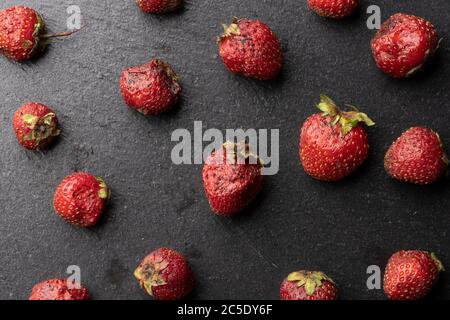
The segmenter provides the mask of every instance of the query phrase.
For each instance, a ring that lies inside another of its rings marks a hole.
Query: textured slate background
[[[426,188],[393,182],[384,172],[382,162],[385,151],[393,139],[411,125],[427,125],[439,132],[450,151],[450,129],[448,119],[450,76],[450,5],[447,0],[434,0],[433,5],[420,1],[363,1],[361,13],[349,20],[338,22],[321,19],[310,12],[303,1],[267,0],[188,1],[184,12],[159,18],[141,13],[132,1],[91,1],[16,0],[1,2],[0,9],[15,4],[31,5],[43,13],[51,32],[65,30],[68,4],[80,4],[86,28],[69,39],[57,40],[41,58],[20,65],[0,58],[0,128],[1,132],[0,155],[1,164],[0,193],[0,299],[25,299],[34,284],[49,277],[63,276],[67,266],[73,264],[81,266],[83,282],[89,287],[93,299],[146,299],[131,273],[142,257],[157,246],[175,247],[187,255],[196,274],[197,286],[193,299],[277,299],[280,280],[291,271],[298,269],[321,269],[338,282],[341,299],[382,299],[382,291],[366,289],[366,267],[373,264],[383,266],[394,251],[405,248],[420,248],[435,251],[446,265],[450,266],[450,189],[447,181]],[[264,192],[244,214],[234,219],[221,219],[212,214],[203,193],[201,166],[175,166],[170,163],[171,133],[176,128],[192,129],[194,120],[202,120],[206,128],[280,128],[281,169],[278,175],[268,178]],[[300,167],[298,157],[298,126],[311,113],[320,93],[327,93],[341,103],[353,103],[372,116],[378,126],[369,129],[372,148],[370,158],[360,171],[342,183],[320,183],[309,178]],[[416,78],[400,81],[388,78],[376,68],[370,54],[369,43],[374,31],[366,29],[364,9],[370,4],[380,4],[383,18],[400,11],[421,15],[434,23],[443,38],[441,50],[427,72]],[[228,73],[218,59],[215,38],[232,16],[260,18],[269,24],[278,35],[285,51],[285,69],[279,80],[263,83],[247,80]],[[154,57],[166,58],[182,76],[185,91],[181,106],[169,114],[147,119],[124,106],[118,91],[118,76],[124,67],[143,63]],[[76,170],[85,170],[104,177],[112,189],[113,196],[106,215],[98,226],[90,230],[77,229],[60,220],[52,209],[52,193],[62,178]],[[18,146],[11,128],[11,118],[16,108],[28,101],[39,101],[54,108],[62,122],[63,138],[50,150],[44,153],[27,152]],[[450,277],[444,276],[433,296],[449,299]]]

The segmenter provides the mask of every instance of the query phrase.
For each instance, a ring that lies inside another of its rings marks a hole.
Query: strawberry
[[[359,0],[308,0],[308,4],[311,10],[315,12],[320,16],[330,18],[338,19],[347,17],[354,13],[359,4]]]
[[[213,152],[208,158],[203,168],[203,179],[205,191],[212,210],[219,215],[224,216],[231,216],[236,214],[243,210],[257,195],[263,186],[262,164],[257,156],[251,154],[247,145],[242,143],[238,144],[226,142],[221,149]]]
[[[280,298],[283,300],[337,300],[337,289],[336,285],[332,279],[322,272],[314,271],[299,271],[291,273],[282,283],[280,290]]]
[[[431,184],[439,180],[445,174],[449,161],[443,149],[441,141],[438,134],[428,128],[420,127],[413,127],[404,132],[391,146],[385,156],[384,165],[388,174],[395,179],[421,185]]]
[[[323,112],[310,116],[305,122],[301,130],[300,139],[300,159],[305,171],[314,178],[323,181],[335,181],[340,180],[347,176],[355,170],[364,162],[368,155],[369,148],[368,137],[366,131],[360,123],[364,123],[370,127],[375,124],[367,115],[356,110],[345,112],[339,110],[334,102],[329,98],[325,96],[321,96],[321,100],[317,107]]]
[[[144,258],[135,271],[134,275],[143,289],[156,300],[179,300],[187,296],[192,290],[194,286],[194,278],[190,267],[184,256],[176,251],[168,248],[161,248],[152,252]]]
[[[47,148],[50,144],[60,133],[58,126],[58,119],[54,111],[42,104],[32,102],[20,107],[15,113],[13,117],[13,127],[19,144],[28,149],[33,150],[39,150]]]
[[[432,23],[422,18],[410,15],[400,13],[392,16],[384,22],[380,29],[376,34],[371,43],[373,56],[379,68],[386,73],[396,78],[404,78],[415,74],[434,53],[438,48],[439,41],[436,30]]]
[[[412,250],[408,251],[400,251],[391,256],[386,267],[384,278],[384,291],[388,298],[394,300],[416,300],[426,296],[438,280],[440,272],[444,270],[443,265],[433,253],[417,250]]]
[[[46,40],[53,37],[61,37],[70,35],[74,32],[68,32],[56,34],[45,34],[45,23],[43,17],[32,8],[21,6],[14,6],[0,11],[0,53],[12,60],[19,61],[27,60],[34,56],[39,50],[43,50],[47,44]]]
[[[265,24],[258,20],[240,19],[234,18],[232,22],[229,26],[224,25],[225,32],[219,37],[218,42],[220,51],[220,55],[227,68],[232,72],[260,80],[267,80],[275,78],[280,72],[283,64],[283,56],[278,39],[272,30]]]
[[[136,0],[137,5],[141,8],[141,10],[147,13],[158,13],[156,14],[171,12],[176,10],[182,7],[183,5],[183,0]]]
[[[60,184],[56,190],[54,197],[54,206],[55,210],[63,219],[72,224],[82,227],[90,227],[96,224],[103,213],[106,201],[109,199],[110,195],[109,189],[103,179],[84,172],[78,172],[66,177]]]
[[[179,78],[170,66],[166,63],[160,60],[155,59],[144,65],[129,68],[122,72],[120,80],[120,87],[121,93],[126,103],[133,108],[145,115],[156,115],[167,111],[173,107],[180,99],[182,89],[179,82]]]
[[[82,286],[74,287],[74,284],[68,283],[68,280],[64,279],[51,279],[42,282],[34,286],[30,295],[29,300],[88,300],[88,290]]]

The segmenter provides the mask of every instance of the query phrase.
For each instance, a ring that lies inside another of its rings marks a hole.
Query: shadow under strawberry
[[[238,214],[232,217],[217,217],[221,219],[229,220],[231,225],[237,224],[241,224],[252,219],[254,215],[257,215],[262,212],[260,210],[263,206],[270,194],[269,190],[270,190],[276,187],[270,182],[270,177],[266,176],[262,188],[250,204],[245,208]]]
[[[230,81],[237,82],[239,86],[250,87],[255,87],[257,91],[260,89],[264,92],[268,91],[274,93],[277,91],[283,90],[284,85],[287,80],[288,82],[288,77],[286,76],[284,68],[287,66],[284,66],[280,73],[276,78],[269,80],[257,80],[245,77],[237,74],[233,74],[228,72],[223,72],[229,74]]]
[[[97,234],[99,235],[98,231],[100,231],[103,227],[105,225],[114,221],[115,217],[113,213],[117,207],[115,203],[118,201],[115,201],[118,197],[111,188],[110,184],[108,184],[109,192],[110,192],[110,196],[109,200],[105,203],[104,212],[98,221],[94,226],[87,228],[87,230]]]
[[[387,81],[392,81],[392,83],[396,85],[417,86],[421,86],[425,83],[430,81],[436,78],[436,73],[438,73],[442,70],[442,66],[446,64],[444,50],[441,42],[441,48],[437,50],[431,58],[425,62],[421,69],[418,70],[416,74],[406,78],[400,79],[389,77]]]
[[[439,276],[439,279],[437,283],[432,289],[429,293],[429,294],[422,299],[425,301],[434,301],[438,300],[445,295],[448,290],[447,288],[446,290],[446,286],[448,282],[448,277],[446,273],[447,272],[441,272]],[[445,264],[444,262],[444,266],[445,268]]]

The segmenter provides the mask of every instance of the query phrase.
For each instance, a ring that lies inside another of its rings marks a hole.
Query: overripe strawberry
[[[146,292],[156,300],[178,300],[187,296],[192,290],[194,286],[194,278],[190,267],[184,256],[176,251],[168,248],[161,248],[152,252],[144,258],[135,271],[134,274],[139,283]]]
[[[106,201],[109,199],[110,195],[109,189],[103,179],[84,172],[77,172],[65,178],[58,187],[54,195],[54,207],[59,216],[69,223],[82,227],[90,227],[96,224],[103,213]]]
[[[436,30],[432,23],[422,18],[406,14],[400,13],[392,16],[384,22],[380,29],[376,34],[371,43],[373,56],[379,68],[386,73],[396,78],[403,78],[408,77],[416,73],[433,54],[437,50],[439,42]]]
[[[443,265],[433,253],[419,250],[410,250],[408,251],[400,251],[391,256],[386,267],[384,278],[384,289],[385,293],[389,299],[398,300],[416,300],[426,296],[438,280],[440,272],[444,270]]]
[[[301,162],[305,171],[315,179],[326,181],[336,181],[342,179],[347,176],[355,170],[364,162],[368,155],[369,149],[368,137],[366,131],[360,123],[364,123],[370,127],[375,124],[367,115],[356,110],[345,112],[339,110],[334,102],[329,98],[325,96],[321,96],[321,100],[317,107],[323,112],[310,116],[305,122],[301,130],[299,151]]]
[[[224,26],[225,32],[218,39],[220,55],[227,68],[232,72],[260,80],[268,80],[274,78],[280,73],[283,63],[283,54],[278,39],[272,30],[264,23],[258,20],[242,19],[234,18],[232,22],[229,26]]]
[[[290,273],[287,278],[282,282],[280,290],[280,298],[283,300],[337,300],[337,289],[336,285],[332,279],[322,272],[314,271],[302,271],[304,270]]]
[[[263,186],[262,164],[258,157],[250,153],[247,145],[241,143],[237,144],[229,142],[226,142],[221,149],[214,151],[208,158],[203,168],[203,181],[206,194],[212,210],[219,215],[226,216],[231,216],[236,214],[243,210],[257,195]]]
[[[40,50],[44,49],[47,44],[46,40],[53,37],[61,37],[70,35],[74,32],[68,32],[56,34],[45,34],[45,23],[43,17],[32,8],[21,6],[14,6],[0,11],[0,53],[11,60],[20,61],[28,60]]]
[[[42,104],[32,102],[20,107],[15,113],[12,121],[14,130],[19,144],[28,149],[33,150],[38,150],[47,148],[54,139],[54,138],[60,134],[57,117],[53,110]]]
[[[129,68],[122,72],[120,80],[120,87],[121,93],[126,103],[133,108],[145,115],[156,115],[167,111],[173,107],[180,99],[182,89],[179,82],[179,78],[170,66],[166,63],[155,58],[145,65]]]
[[[385,156],[384,165],[388,174],[395,179],[421,185],[431,184],[439,180],[445,173],[449,163],[438,134],[428,128],[420,127],[413,127],[404,132],[391,146]]]
[[[136,0],[136,2],[141,9],[142,10],[147,13],[165,13],[174,11],[182,7],[183,5],[183,0]]]
[[[308,0],[308,4],[311,9],[319,15],[324,17],[338,19],[347,17],[351,15],[355,11],[359,4],[359,0]]]
[[[88,300],[88,290],[80,285],[76,286],[74,283],[70,283],[67,279],[50,279],[37,284],[33,288],[29,300]]]

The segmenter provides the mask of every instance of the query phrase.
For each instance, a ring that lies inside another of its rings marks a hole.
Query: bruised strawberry
[[[88,290],[82,286],[71,283],[66,279],[51,279],[42,282],[34,286],[30,295],[29,300],[88,300]]]
[[[139,283],[146,292],[156,300],[178,300],[183,298],[191,292],[194,286],[194,278],[190,267],[184,256],[176,251],[168,248],[161,248],[152,252],[144,258],[135,271],[134,274]]]
[[[280,298],[283,300],[337,300],[337,289],[336,285],[332,279],[322,272],[312,271],[300,271],[291,273],[282,283],[280,290]]]
[[[170,66],[166,63],[160,60],[155,59],[144,65],[129,68],[122,72],[120,80],[120,87],[121,93],[126,103],[133,108],[145,115],[156,115],[167,111],[173,107],[180,99],[182,89],[179,82],[179,78]]]
[[[371,43],[373,56],[379,68],[384,72],[396,78],[404,78],[415,74],[434,53],[438,48],[439,41],[436,30],[432,23],[422,18],[406,14],[400,13],[392,16],[386,21],[383,24],[375,36]]]
[[[183,5],[183,0],[136,0],[136,2],[141,9],[143,11],[147,13],[165,13],[174,11],[182,7]]]
[[[308,0],[308,4],[311,9],[319,15],[324,17],[338,19],[347,17],[351,15],[355,11],[359,4],[359,0]]]
[[[248,145],[241,143],[237,144],[229,142],[226,142],[221,149],[213,152],[208,158],[203,169],[203,179],[205,191],[212,210],[219,215],[226,216],[231,216],[240,212],[255,198],[262,188],[263,183],[262,168],[262,164],[258,157],[250,153],[248,149]]]
[[[375,124],[367,115],[356,110],[345,112],[339,110],[334,102],[329,98],[325,96],[321,96],[321,101],[317,106],[323,113],[315,114],[308,118],[303,125],[300,136],[300,159],[304,169],[309,175],[316,179],[324,181],[337,181],[342,179],[350,174],[354,171],[364,162],[368,155],[369,149],[368,137],[364,127],[359,123],[364,123],[370,127]]]
[[[70,35],[74,32],[68,32],[56,34],[45,34],[45,25],[44,20],[41,15],[32,8],[21,6],[14,6],[0,11],[0,54],[1,54],[12,60],[19,61],[27,60],[34,56],[39,50],[43,50],[47,44],[46,40],[53,37],[61,37]]]
[[[436,182],[445,174],[449,163],[438,134],[428,128],[418,127],[413,127],[404,132],[392,145],[386,153],[384,163],[385,168],[388,174],[395,179],[416,184],[424,185]]]
[[[66,177],[60,184],[56,190],[54,197],[54,207],[56,212],[65,220],[69,223],[82,227],[90,227],[96,224],[103,213],[106,201],[109,199],[110,195],[109,189],[103,179],[84,172],[78,172]]]
[[[391,256],[387,264],[384,276],[384,291],[388,298],[394,300],[416,300],[426,296],[439,279],[439,273],[445,269],[440,260],[432,253],[419,250],[411,250],[407,251],[400,251]]]
[[[56,115],[53,110],[42,104],[32,102],[20,107],[15,113],[13,117],[13,127],[19,144],[28,149],[33,150],[39,150],[47,148],[50,144],[60,133],[58,126],[58,120]]]
[[[227,68],[232,72],[260,80],[267,80],[275,78],[281,71],[283,63],[283,56],[279,42],[273,31],[264,23],[258,20],[242,19],[235,18],[229,26],[224,25],[225,31],[223,35],[218,39],[220,55]]]

